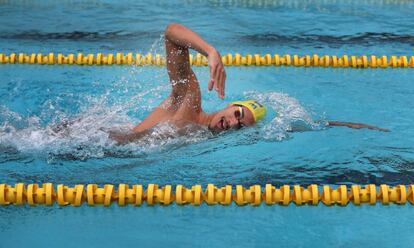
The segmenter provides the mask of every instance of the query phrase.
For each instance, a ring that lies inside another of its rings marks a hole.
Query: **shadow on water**
[[[42,166],[28,165],[17,169],[11,168],[2,168],[4,183],[12,184],[17,182],[34,183],[50,182],[54,183],[81,184],[96,183],[101,185],[108,183],[116,185],[121,183],[134,184],[140,184],[157,183],[161,185],[170,184],[174,185],[181,184],[188,186],[196,184],[206,185],[212,183],[218,186],[239,184],[244,186],[273,184],[278,186],[286,184],[292,185],[297,184],[304,186],[311,184],[330,185],[374,184],[378,185],[383,184],[395,185],[400,184],[408,185],[414,183],[414,160],[406,159],[395,161],[395,157],[365,157],[364,161],[352,162],[328,162],[322,165],[315,166],[311,162],[298,165],[292,162],[286,162],[280,163],[274,162],[270,165],[247,165],[232,170],[226,165],[209,167],[205,165],[188,163],[175,164],[156,157],[150,157],[121,161],[107,161],[99,166],[92,163],[75,162],[73,166],[54,164],[56,165]]]
[[[299,184],[305,186],[312,184],[317,184],[321,185],[325,184],[340,185],[347,185],[358,184],[362,185],[369,184],[374,184],[378,185],[383,184],[395,185],[400,184],[408,185],[414,183],[414,172],[410,170],[400,170],[396,172],[392,172],[381,170],[373,172],[366,172],[352,169],[332,170],[327,170],[322,172],[318,169],[314,169],[306,167],[297,167],[289,173],[283,174],[276,173],[256,172],[251,176],[247,182],[242,180],[239,183],[246,186],[257,184],[263,185],[270,183],[274,185],[292,184]],[[314,174],[317,176],[300,176],[298,171],[302,172],[306,170],[306,174]],[[414,160],[409,164],[414,167]],[[319,175],[321,174],[330,174],[328,175]]]
[[[292,35],[285,35],[274,33],[267,33],[248,35],[242,36],[241,38],[244,42],[248,42],[252,45],[261,45],[280,44],[284,45],[295,44],[323,44],[328,46],[349,45],[355,45],[372,46],[380,44],[386,44],[393,43],[414,45],[414,36],[407,34],[381,33],[369,32],[362,33],[358,33],[353,35],[344,35],[340,36],[328,35],[306,34]]]
[[[160,35],[160,31],[148,32],[143,31],[137,32],[114,31],[112,32],[87,32],[83,31],[63,32],[43,32],[35,30],[17,33],[4,33],[0,34],[0,39],[27,40],[41,41],[54,40],[86,41],[94,42],[97,41],[129,40],[138,40],[142,38],[157,39]]]
[[[344,35],[340,36],[330,35],[306,34],[286,35],[275,33],[263,33],[248,35],[243,35],[239,38],[244,42],[250,43],[257,46],[263,45],[278,44],[286,45],[293,44],[322,44],[330,46],[347,45],[357,45],[372,46],[380,44],[388,44],[392,43],[414,45],[414,36],[409,34],[399,34],[383,32],[384,33],[368,32],[349,35]],[[109,32],[87,32],[83,31],[63,32],[44,32],[35,30],[16,33],[4,33],[0,34],[0,39],[25,40],[41,41],[56,40],[84,41],[88,42],[126,40],[138,40],[143,38],[154,39],[160,37],[160,31],[143,31],[127,32],[122,30]]]

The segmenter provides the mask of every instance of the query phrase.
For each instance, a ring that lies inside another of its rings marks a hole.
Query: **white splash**
[[[265,104],[268,109],[268,113],[261,129],[262,133],[261,134],[262,138],[268,140],[276,140],[278,141],[289,138],[291,132],[295,132],[316,130],[320,130],[325,126],[323,121],[314,121],[311,114],[302,106],[298,100],[292,97],[287,94],[275,92],[260,93],[256,92],[247,92],[245,95],[250,98],[255,99]]]

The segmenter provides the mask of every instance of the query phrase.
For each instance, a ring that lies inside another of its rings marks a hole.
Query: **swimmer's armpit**
[[[385,132],[390,132],[390,130],[385,128],[382,128],[374,126],[361,123],[344,122],[334,121],[327,121],[329,127],[330,126],[343,126],[355,129],[359,129],[366,128],[371,130],[375,130]]]

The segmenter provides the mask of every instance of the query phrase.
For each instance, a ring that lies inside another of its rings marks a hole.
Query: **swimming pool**
[[[414,111],[412,69],[345,69],[278,67],[227,67],[226,101],[219,100],[214,93],[207,93],[208,68],[194,67],[201,84],[204,109],[213,111],[236,99],[254,97],[263,100],[270,109],[265,121],[254,127],[214,136],[204,132],[165,141],[153,140],[125,146],[114,146],[101,129],[132,125],[140,121],[169,93],[170,87],[165,67],[0,65],[0,106],[0,182],[11,184],[18,182],[33,183],[49,182],[69,184],[108,183],[194,185],[212,183],[216,185],[291,184],[409,184],[413,182],[414,148],[412,144]],[[183,23],[194,29],[223,53],[357,54],[411,55],[413,43],[413,3],[405,1],[345,1],[210,1],[161,2],[157,3],[96,1],[92,2],[5,2],[0,7],[3,14],[0,40],[1,52],[74,52],[163,52],[161,35],[166,25],[172,21]],[[44,207],[1,207],[1,247],[54,245],[59,246],[126,246],[138,242],[147,246],[294,246],[392,246],[397,235],[401,246],[410,247],[413,222],[410,218],[411,206],[348,206],[344,208],[314,207],[297,207],[292,204],[287,207],[188,206],[120,207],[114,205],[108,208],[82,206],[78,208]],[[368,123],[391,129],[391,133],[317,126],[315,120],[338,120]],[[53,124],[75,119],[79,121],[67,134],[59,136],[52,132]],[[287,133],[291,126],[313,131]]]

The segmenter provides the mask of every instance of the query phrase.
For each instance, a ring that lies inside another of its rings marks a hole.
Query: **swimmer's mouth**
[[[224,125],[224,117],[222,117],[219,123],[218,123],[220,128],[223,130],[227,130],[227,129]],[[228,128],[228,125],[227,126]]]

